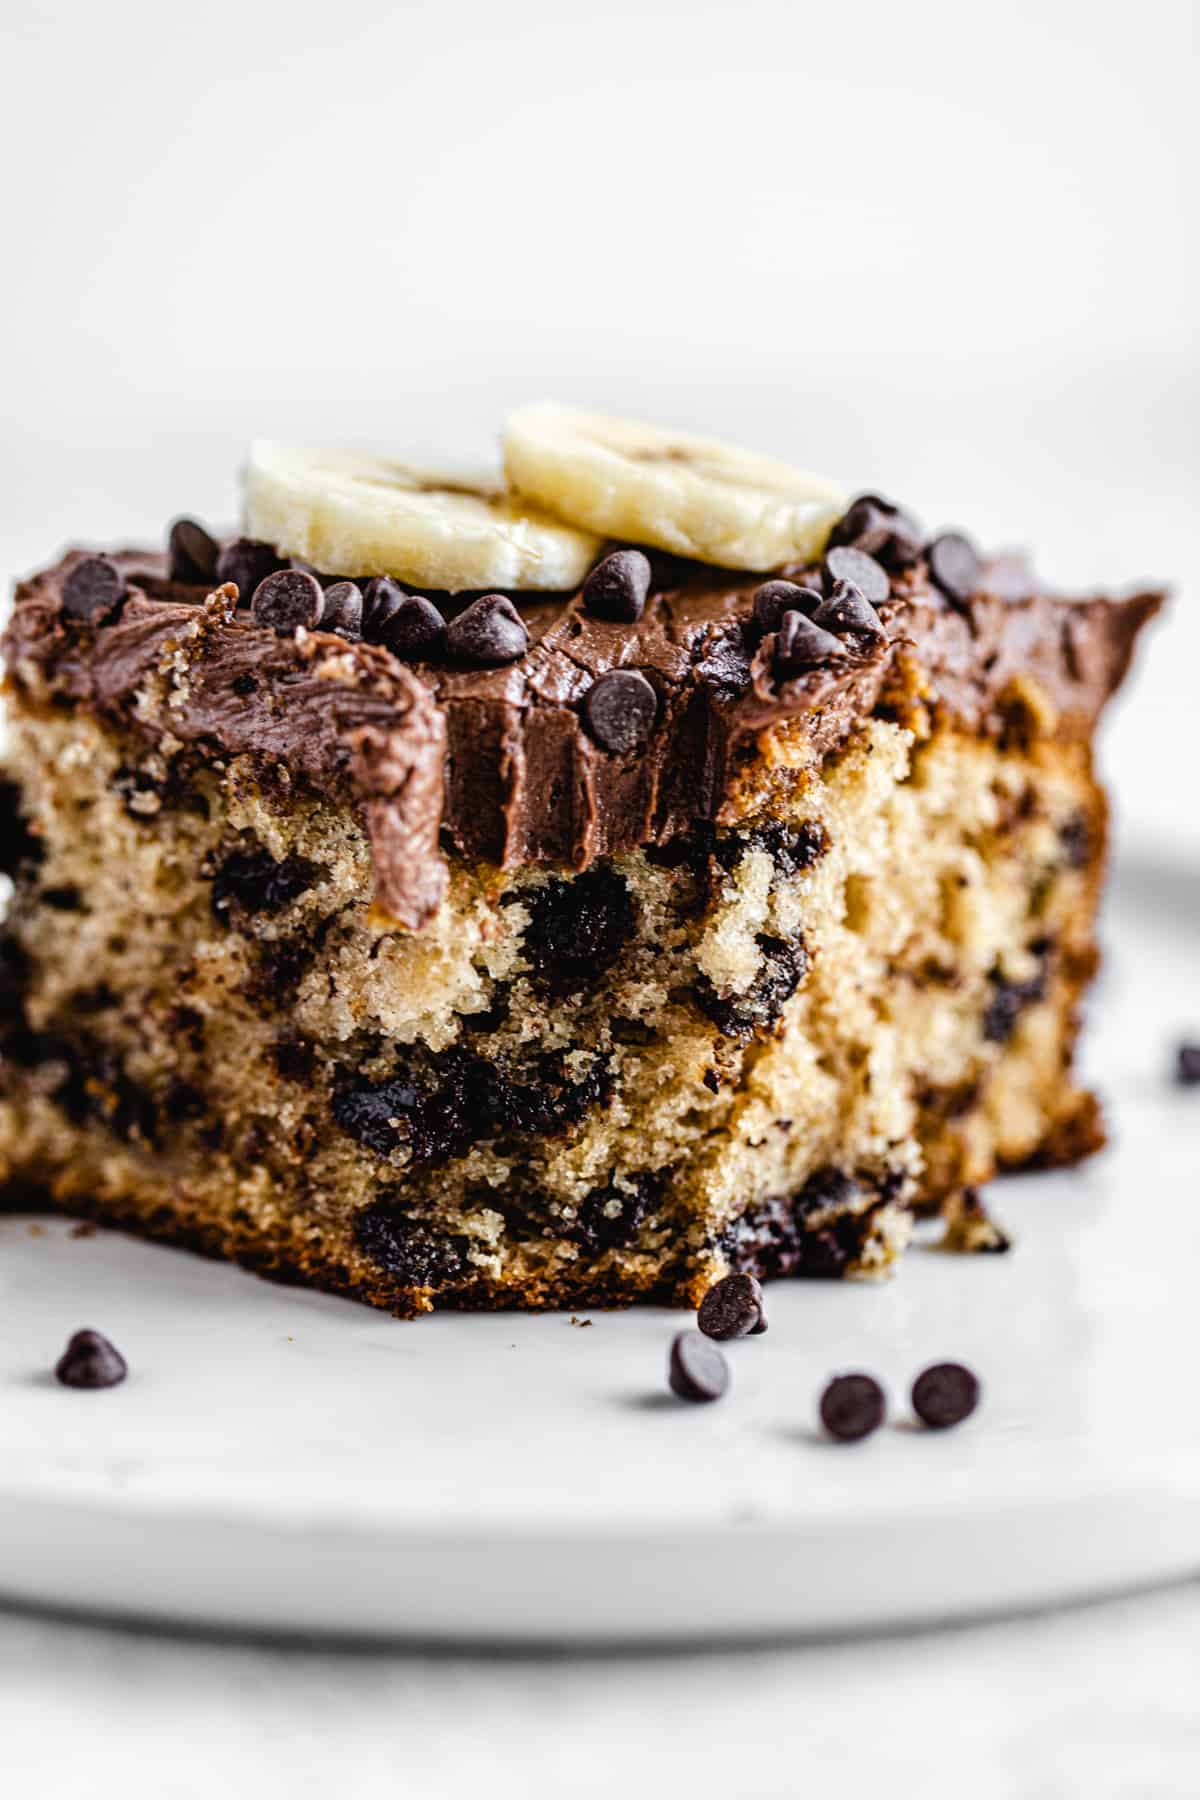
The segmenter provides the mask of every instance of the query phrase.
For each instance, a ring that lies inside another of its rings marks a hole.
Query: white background
[[[1200,284],[1198,280],[1198,7],[1188,0],[807,4],[792,0],[387,4],[7,0],[0,14],[4,282],[0,292],[0,560],[15,575],[68,541],[155,537],[176,511],[231,518],[238,457],[253,434],[473,450],[517,399],[553,396],[741,439],[907,501],[931,524],[960,523],[988,544],[1031,542],[1047,575],[1067,586],[1169,578],[1179,591],[1107,739],[1127,841],[1200,845],[1195,723],[1200,682]],[[1197,1642],[1196,1594],[1043,1624],[737,1662],[495,1668],[276,1658],[248,1650],[153,1646],[0,1618],[0,1681],[13,1704],[5,1740],[29,1795],[136,1789],[140,1745],[148,1793],[243,1793],[334,1793],[455,1792],[487,1782],[494,1746],[508,1774],[589,1794],[606,1747],[628,1745],[620,1784],[632,1792],[703,1786],[707,1739],[722,1793],[849,1792],[890,1765],[924,1791],[1053,1795],[1197,1792],[1196,1706],[1175,1680]],[[888,1752],[871,1758],[871,1717]]]

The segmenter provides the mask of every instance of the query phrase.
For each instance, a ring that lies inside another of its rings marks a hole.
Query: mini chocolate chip
[[[694,1402],[709,1402],[721,1398],[728,1389],[730,1377],[729,1367],[722,1352],[697,1330],[679,1332],[672,1343],[669,1360],[669,1386],[679,1398]]]
[[[1200,1042],[1183,1042],[1178,1047],[1176,1065],[1176,1080],[1179,1085],[1191,1086],[1200,1084]]]
[[[841,660],[845,654],[845,648],[839,639],[816,624],[800,611],[789,611],[783,616],[777,637],[774,664],[776,674],[785,678],[834,660]]]
[[[232,583],[237,587],[241,605],[249,606],[253,595],[262,581],[284,566],[270,545],[256,540],[240,538],[222,548],[217,561],[216,577],[219,584]]]
[[[819,592],[782,579],[774,579],[761,584],[753,595],[753,617],[756,624],[767,634],[777,632],[780,628],[784,615],[791,610],[812,617],[822,604],[822,596]]]
[[[878,606],[889,600],[890,584],[887,572],[875,558],[863,551],[850,545],[832,547],[825,559],[825,569],[831,583],[846,582],[853,584],[873,606]]]
[[[363,596],[357,584],[347,579],[334,583],[324,590],[324,598],[320,621],[321,628],[350,640],[358,639],[361,635],[363,612]]]
[[[864,494],[856,499],[843,517],[834,527],[829,540],[830,547],[851,546],[876,558],[889,569],[898,570],[914,562],[920,554],[922,534],[915,520],[892,502],[873,494]]]
[[[603,749],[615,754],[627,754],[640,748],[649,740],[654,728],[658,711],[658,696],[651,682],[637,670],[620,669],[610,671],[599,678],[588,691],[583,702],[583,714],[590,733]]]
[[[402,661],[423,661],[440,654],[446,642],[446,623],[437,607],[424,596],[404,594],[397,608],[375,626],[375,637]]]
[[[652,575],[650,560],[637,549],[623,549],[611,553],[595,566],[585,581],[582,591],[582,605],[592,616],[611,621],[633,623],[641,618],[649,591]]]
[[[315,628],[322,614],[323,594],[319,583],[313,575],[294,569],[285,569],[274,573],[261,582],[254,592],[251,609],[254,622],[281,635],[292,633],[299,627]]]
[[[911,1404],[916,1415],[927,1427],[943,1429],[963,1421],[975,1411],[980,1396],[980,1384],[976,1375],[964,1365],[952,1361],[929,1366],[914,1381],[911,1393]]]
[[[62,592],[63,607],[66,612],[91,624],[98,624],[115,611],[124,597],[124,586],[115,564],[103,557],[94,556],[85,558],[74,566],[64,581]]]
[[[848,1442],[860,1440],[875,1431],[884,1422],[886,1403],[883,1389],[875,1378],[866,1373],[852,1373],[833,1378],[822,1393],[819,1405],[820,1420],[826,1432],[836,1440]]]
[[[839,636],[852,634],[874,645],[887,641],[879,617],[871,603],[856,585],[846,580],[838,580],[833,583],[831,592],[815,616],[814,624]]]
[[[447,648],[451,654],[467,662],[490,666],[501,665],[515,660],[523,655],[528,646],[528,632],[513,602],[506,596],[498,594],[482,595],[448,624],[446,635]]]
[[[372,641],[377,641],[379,632],[390,618],[398,612],[408,596],[407,591],[389,577],[384,576],[371,579],[367,584],[364,594],[363,635]]]
[[[83,1329],[74,1333],[55,1367],[56,1379],[65,1386],[81,1389],[97,1389],[111,1387],[121,1382],[127,1374],[127,1365],[122,1355],[110,1341],[99,1332],[89,1329]]]
[[[943,533],[927,546],[926,553],[931,578],[940,591],[955,605],[963,605],[978,588],[982,571],[978,555],[969,540],[957,533]]]
[[[186,516],[175,520],[169,528],[167,573],[170,580],[192,584],[213,583],[221,547],[202,525]]]
[[[699,1308],[697,1321],[700,1331],[708,1338],[725,1341],[756,1333],[766,1328],[762,1288],[756,1277],[748,1273],[733,1273],[718,1281],[704,1296]]]

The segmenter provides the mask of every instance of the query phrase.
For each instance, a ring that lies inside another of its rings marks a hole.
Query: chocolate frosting
[[[1160,592],[1072,601],[1037,590],[1020,558],[986,562],[982,590],[960,605],[946,602],[920,561],[892,583],[891,599],[880,608],[887,640],[786,681],[773,671],[774,638],[763,639],[751,623],[751,599],[762,577],[661,560],[644,614],[635,625],[595,619],[571,596],[515,596],[531,638],[527,654],[505,667],[406,666],[384,649],[316,630],[283,637],[255,625],[231,586],[214,593],[166,580],[163,557],[134,550],[111,554],[128,590],[119,617],[93,628],[63,613],[62,582],[86,552],[74,551],[20,587],[4,645],[11,679],[34,696],[46,686],[153,741],[168,735],[208,756],[255,754],[319,790],[343,793],[360,807],[374,857],[378,905],[397,922],[418,929],[438,907],[447,882],[440,837],[464,855],[508,867],[535,861],[580,869],[599,856],[667,840],[699,819],[730,823],[742,813],[739,780],[763,731],[791,722],[814,762],[842,742],[856,724],[903,686],[970,730],[994,735],[1006,728],[1014,682],[1033,683],[1048,710],[1043,727],[1060,737],[1086,737],[1128,667],[1137,633],[1163,602]],[[596,677],[616,667],[641,670],[659,695],[658,720],[648,743],[625,756],[606,751],[587,734],[581,703]]]

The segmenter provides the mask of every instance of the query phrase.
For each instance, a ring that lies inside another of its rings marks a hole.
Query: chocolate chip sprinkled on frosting
[[[171,524],[168,536],[167,565],[168,578],[173,581],[195,584],[215,584],[220,546],[202,525],[189,517],[180,517]]]
[[[640,550],[623,549],[611,553],[595,566],[587,578],[582,591],[582,605],[594,617],[617,622],[635,623],[642,617],[649,591],[652,574],[650,561]]]
[[[819,591],[782,579],[773,579],[760,585],[753,595],[753,617],[756,624],[767,634],[779,631],[784,615],[791,610],[812,617],[822,605],[823,596]]]
[[[64,579],[62,590],[62,604],[68,614],[92,624],[98,624],[116,611],[124,596],[124,584],[114,564],[105,557],[92,556],[85,558],[74,566]]]
[[[382,620],[377,617],[370,635],[403,661],[420,661],[436,657],[444,649],[447,637],[446,623],[437,607],[424,596],[403,594],[393,610],[390,606]]]
[[[409,597],[407,591],[389,577],[374,577],[368,582],[364,591],[363,634],[370,641],[378,641],[381,632],[388,620],[398,612]]]
[[[929,544],[926,551],[931,579],[942,593],[955,605],[963,605],[979,587],[981,572],[980,560],[972,544],[961,533],[943,533]]]
[[[670,1388],[679,1398],[692,1402],[710,1402],[721,1398],[728,1389],[730,1378],[729,1366],[721,1350],[698,1331],[691,1330],[678,1333],[671,1344],[668,1375]]]
[[[356,583],[348,580],[334,582],[325,591],[320,623],[322,628],[351,640],[358,639],[362,633],[363,599],[361,591]]]
[[[840,639],[822,628],[800,611],[789,611],[784,616],[779,629],[775,651],[774,664],[776,675],[785,678],[844,657],[845,651]]]
[[[515,660],[523,655],[528,645],[528,632],[516,608],[506,595],[492,594],[482,596],[473,602],[447,626],[446,645],[451,655],[465,662],[487,666],[501,665]]]
[[[899,570],[916,561],[921,552],[922,534],[915,520],[895,504],[877,495],[865,494],[856,499],[830,534],[829,547],[851,546],[877,559],[888,569]]]
[[[814,623],[823,629],[839,636],[848,635],[855,637],[864,649],[882,643],[886,636],[877,613],[862,591],[854,584],[844,579],[833,582],[832,590],[815,615]]]
[[[281,635],[292,633],[299,627],[314,628],[322,616],[323,594],[320,584],[314,575],[297,569],[278,570],[261,582],[254,592],[251,610],[256,625],[272,629]]]
[[[616,754],[627,754],[642,747],[652,735],[658,712],[658,697],[652,683],[637,670],[615,670],[602,675],[588,691],[583,704],[584,717],[591,735],[602,748]]]
[[[873,606],[878,606],[889,600],[890,582],[886,571],[874,557],[859,549],[847,545],[835,547],[829,551],[825,559],[826,576],[831,586],[843,582],[852,583]]]
[[[63,1385],[78,1389],[102,1389],[118,1385],[128,1373],[124,1357],[104,1335],[92,1329],[82,1329],[73,1334],[55,1368],[56,1379]]]
[[[216,573],[217,581],[222,584],[233,583],[238,589],[240,604],[249,606],[257,587],[269,576],[284,566],[270,545],[252,539],[240,538],[223,547],[218,558]]]

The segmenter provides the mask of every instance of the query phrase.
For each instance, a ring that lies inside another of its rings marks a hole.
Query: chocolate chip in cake
[[[824,1389],[819,1402],[819,1414],[822,1426],[830,1437],[843,1442],[859,1441],[874,1432],[883,1422],[886,1411],[886,1401],[882,1387],[873,1376],[863,1373],[850,1373],[833,1378]]]
[[[612,1178],[605,1186],[592,1189],[578,1208],[575,1220],[563,1234],[595,1254],[631,1243],[644,1220],[661,1198],[665,1184],[664,1178],[655,1171],[640,1171],[631,1177],[622,1177],[626,1185],[618,1187]]]
[[[1081,811],[1071,814],[1059,829],[1059,840],[1067,867],[1078,870],[1086,867],[1091,859],[1092,851],[1092,831],[1087,815]]]
[[[441,613],[431,601],[421,595],[403,594],[399,605],[374,626],[373,636],[399,659],[413,662],[431,659],[441,654],[446,646],[447,628]]]
[[[940,591],[956,606],[962,606],[979,587],[981,572],[980,560],[972,544],[961,534],[951,532],[939,535],[927,546],[926,553],[931,578]]]
[[[611,670],[598,678],[588,691],[583,702],[583,714],[591,735],[602,748],[614,754],[628,754],[644,746],[653,732],[658,712],[658,696],[652,684],[640,671],[627,669]]]
[[[866,650],[886,642],[886,636],[877,612],[860,588],[850,581],[837,580],[815,616],[814,623],[826,631],[855,640],[855,647]]]
[[[302,856],[290,855],[277,862],[265,849],[232,851],[219,866],[212,879],[211,904],[214,915],[226,923],[231,910],[237,909],[250,916],[262,914],[273,915],[282,911],[311,886],[320,872],[317,865]]]
[[[241,604],[248,607],[259,584],[284,566],[270,545],[256,540],[240,538],[222,548],[217,561],[216,577],[219,584],[233,583],[237,588]]]
[[[821,606],[823,597],[819,591],[782,579],[775,579],[763,583],[756,589],[753,598],[753,620],[766,635],[780,631],[784,615],[792,610],[811,618]]]
[[[890,584],[887,572],[877,560],[864,551],[849,545],[839,545],[829,550],[825,559],[825,572],[831,587],[840,582],[849,583],[856,587],[874,608],[889,600]]]
[[[697,1005],[725,1036],[745,1040],[758,1031],[768,1030],[777,1020],[785,1003],[797,989],[808,970],[808,953],[801,939],[790,943],[768,934],[760,934],[756,940],[762,960],[759,971],[747,990],[729,995],[720,994],[707,976],[701,976],[693,990]]]
[[[191,518],[183,517],[175,520],[168,530],[167,577],[172,581],[197,585],[214,585],[221,547],[204,527]]]
[[[1200,1042],[1185,1041],[1178,1046],[1176,1061],[1176,1080],[1179,1085],[1191,1086],[1200,1084]]]
[[[988,976],[993,991],[984,1012],[982,1029],[984,1038],[992,1043],[1005,1043],[1011,1038],[1021,1014],[1029,1007],[1044,999],[1047,987],[1046,953],[1043,953],[1043,966],[1033,975],[1025,980],[1017,981],[1006,978],[999,969],[993,969]]]
[[[785,679],[823,665],[843,660],[846,652],[840,639],[816,624],[804,614],[794,610],[786,613],[781,622],[776,642],[774,669],[779,677]]]
[[[928,1428],[943,1429],[962,1422],[976,1410],[980,1394],[980,1384],[976,1375],[964,1365],[954,1362],[944,1362],[929,1366],[915,1379],[911,1392],[911,1403],[915,1414]]]
[[[337,634],[352,642],[362,636],[363,596],[357,584],[348,580],[340,580],[325,589],[320,625],[323,630]]]
[[[535,977],[554,993],[567,994],[595,984],[614,963],[634,929],[636,914],[626,881],[610,867],[597,866],[568,880],[554,879],[519,895],[530,916],[523,940],[523,952],[532,965]]]
[[[122,1355],[106,1337],[93,1329],[82,1329],[73,1334],[55,1367],[56,1378],[63,1385],[79,1389],[101,1389],[118,1385],[127,1375],[127,1364]]]
[[[440,1285],[453,1280],[464,1270],[467,1239],[459,1235],[436,1232],[400,1211],[387,1201],[379,1201],[357,1214],[354,1221],[354,1233],[360,1247],[371,1260],[406,1285],[424,1287]]]
[[[499,666],[515,660],[524,654],[528,646],[528,631],[511,599],[502,594],[487,594],[477,599],[448,624],[446,635],[446,647],[452,655],[466,662],[484,666]]]
[[[0,873],[14,878],[24,864],[35,864],[43,860],[44,850],[40,839],[31,831],[21,807],[21,790],[14,782],[0,778]]]
[[[125,596],[124,584],[115,565],[105,557],[88,556],[72,567],[63,584],[62,599],[64,610],[73,617],[94,625],[101,623],[118,609]]]
[[[690,1330],[676,1334],[670,1349],[668,1378],[671,1391],[678,1397],[687,1401],[700,1403],[718,1400],[727,1392],[730,1381],[729,1366],[722,1352],[707,1338],[698,1331]]]
[[[921,552],[922,534],[915,520],[895,504],[877,495],[865,494],[855,500],[841,520],[836,523],[830,535],[829,547],[851,546],[875,558],[890,570],[897,571],[913,563]]]
[[[636,623],[643,615],[652,577],[651,563],[642,551],[633,548],[614,551],[595,566],[584,583],[581,597],[584,608],[594,617],[615,622]]]
[[[699,1329],[706,1337],[723,1341],[759,1333],[765,1329],[765,1313],[762,1287],[754,1275],[746,1273],[733,1273],[714,1284],[704,1296],[699,1308],[697,1321]]]
[[[284,636],[293,633],[299,628],[315,628],[321,617],[323,605],[323,590],[314,575],[295,569],[285,569],[268,576],[254,591],[251,610],[254,623]]]

